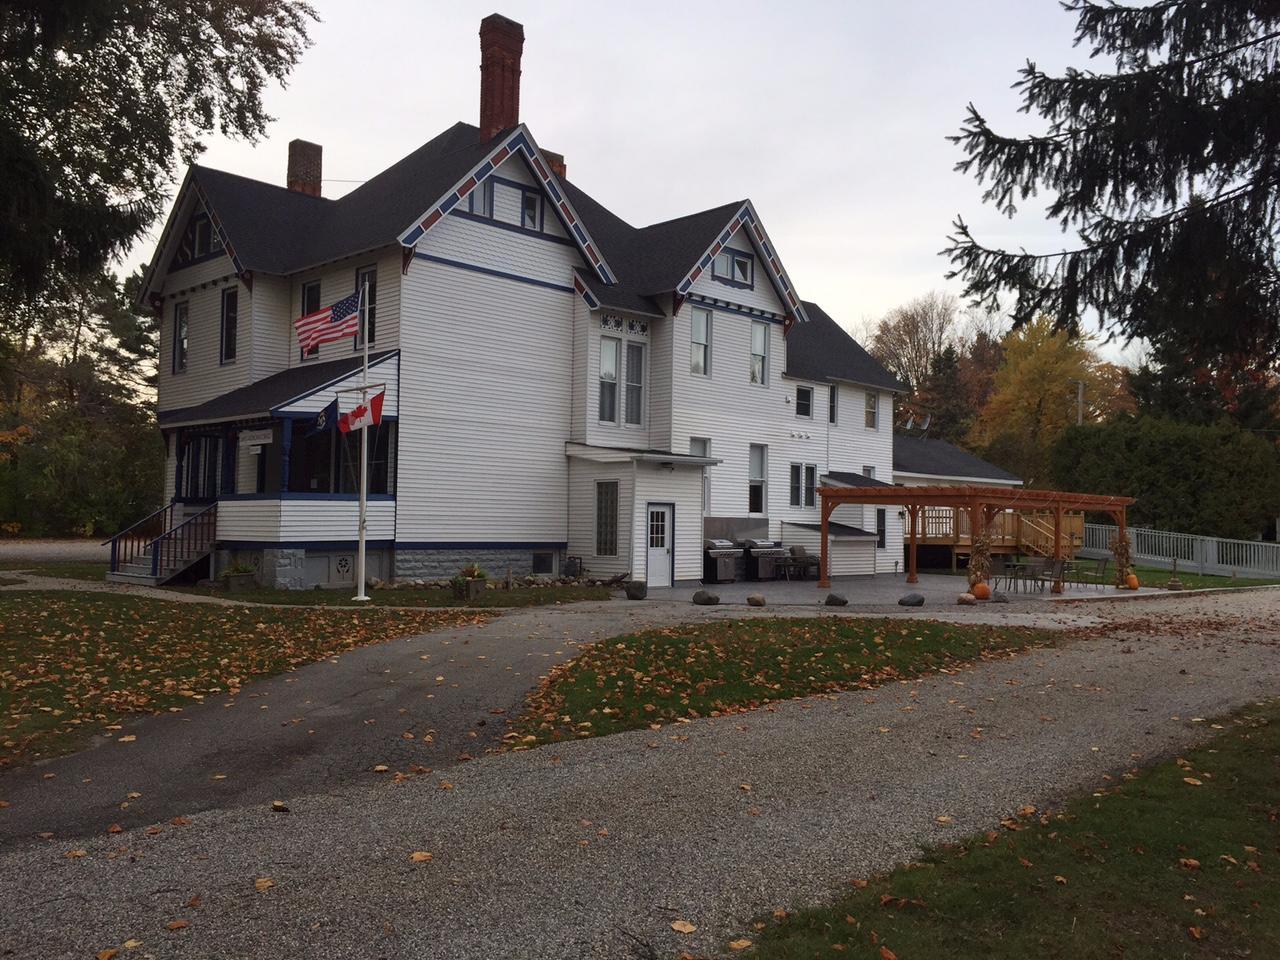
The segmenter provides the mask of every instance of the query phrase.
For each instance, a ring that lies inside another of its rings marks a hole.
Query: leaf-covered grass
[[[474,601],[457,600],[449,589],[373,589],[369,591],[369,606],[408,607],[454,607],[511,608],[593,600],[607,600],[613,595],[609,587],[548,584],[541,586],[486,590],[480,598]],[[203,596],[217,596],[250,603],[295,606],[356,606],[351,596],[354,588],[298,590],[258,589],[229,595],[225,590],[202,587],[168,587],[175,591]]]
[[[152,713],[235,690],[253,678],[266,676],[368,644],[485,619],[485,614],[446,611],[330,610],[306,608],[233,607],[192,602],[172,602],[106,593],[22,591],[0,593],[0,767],[69,752],[92,734],[105,733],[129,715]]]
[[[577,658],[556,668],[530,698],[526,713],[515,723],[511,739],[528,744],[608,734],[681,719],[721,715],[750,709],[772,702],[846,688],[869,687],[1053,641],[1050,633],[1008,627],[962,626],[925,621],[875,620],[830,617],[807,619],[755,619],[720,621],[655,630],[614,638],[591,646]]]
[[[1229,729],[1204,748],[1141,772],[1131,772],[1119,786],[1069,803],[1061,812],[1046,814],[1027,810],[1004,821],[1002,829],[930,852],[921,862],[871,880],[832,906],[759,921],[755,947],[742,955],[761,960],[806,960],[839,956],[859,960],[947,957],[956,960],[1165,960],[1169,958],[1280,957],[1280,705],[1270,704],[1227,723]]]
[[[34,575],[88,581],[104,581],[108,568],[107,562],[81,561],[36,561],[2,560],[0,564],[0,570],[13,571],[22,571]]]
[[[1179,570],[1178,577],[1185,589],[1246,587],[1272,585],[1280,582],[1274,579],[1238,578],[1210,575],[1203,575]],[[1134,569],[1143,586],[1163,588],[1172,576],[1172,571],[1146,567],[1138,567]]]

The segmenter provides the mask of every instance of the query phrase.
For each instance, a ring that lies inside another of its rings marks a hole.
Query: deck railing
[[[171,503],[159,509],[116,534],[108,541],[111,545],[110,568],[111,572],[118,572],[122,566],[129,564],[144,554],[149,544],[172,527],[175,504]]]
[[[1171,569],[1175,560],[1182,571],[1225,576],[1240,575],[1266,577],[1280,577],[1280,543],[1209,537],[1143,528],[1129,527],[1132,560],[1143,565]],[[1112,524],[1086,524],[1084,550],[1093,555],[1110,555],[1110,544],[1118,529]]]
[[[151,540],[151,576],[158,577],[174,573],[209,551],[216,539],[217,515],[217,504],[215,503]]]

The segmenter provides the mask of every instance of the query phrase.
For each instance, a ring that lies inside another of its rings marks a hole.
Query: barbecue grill
[[[727,539],[710,538],[704,541],[704,566],[703,583],[720,583],[733,582],[735,578],[735,562],[742,554],[742,547]]]
[[[749,538],[743,541],[746,570],[746,579],[751,580],[772,580],[776,578],[778,565],[785,555],[785,549],[779,541]]]

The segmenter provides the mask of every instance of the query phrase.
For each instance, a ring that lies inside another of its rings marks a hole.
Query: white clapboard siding
[[[495,170],[495,180],[492,187],[494,219],[509,225],[523,226],[523,191],[498,181],[503,180],[513,181],[542,192],[523,159],[518,155],[513,155]],[[542,231],[553,236],[564,238],[569,237],[562,224],[553,211],[552,201],[544,195],[544,207],[542,219]],[[465,200],[458,208],[467,208]]]
[[[316,354],[305,360],[301,359],[293,323],[301,314],[301,293],[303,285],[318,279],[321,283],[320,301],[322,308],[356,292],[356,272],[372,265],[377,269],[375,328],[370,350],[379,351],[395,348],[399,345],[402,251],[398,245],[390,245],[381,249],[336,261],[319,268],[294,274],[289,279],[289,307],[285,316],[274,322],[271,332],[277,349],[281,346],[287,347],[288,366],[295,366],[346,358],[359,352],[356,338],[349,338],[320,346]]]
[[[253,323],[252,328],[252,377],[256,381],[284,370],[297,363],[298,348],[293,326],[291,291],[294,283],[287,277],[259,275],[255,279],[251,298]]]
[[[157,397],[159,411],[165,411],[194,405],[251,382],[250,348],[252,344],[248,289],[236,279],[229,258],[224,256],[171,274],[166,279],[160,326]],[[237,356],[234,362],[220,363],[221,312],[223,290],[238,289]],[[188,346],[186,368],[180,372],[174,372],[175,306],[180,303],[188,304]]]
[[[760,253],[744,230],[739,230],[731,239],[726,250],[748,252],[755,259],[753,287],[749,288],[720,281],[712,276],[713,270],[709,266],[691,286],[689,291],[690,295],[699,295],[774,313],[781,315],[786,313],[785,305],[779,298],[769,277],[762,264]]]
[[[279,409],[281,413],[318,413],[337,397],[340,412],[347,412],[359,403],[359,393],[345,392],[362,385],[363,369],[359,369]],[[385,383],[386,394],[383,406],[383,416],[392,417],[398,415],[399,403],[399,358],[394,354],[371,364],[369,370],[369,383]]]
[[[251,493],[255,491],[257,483],[259,457],[266,455],[265,448],[259,448],[240,446],[236,438],[232,437],[231,441],[234,445],[235,469],[234,476],[235,480],[234,493]]]
[[[655,449],[670,450],[674,452],[687,452],[688,447],[684,445],[674,446],[671,431],[672,387],[673,365],[676,357],[682,357],[686,367],[689,361],[689,345],[684,343],[683,350],[674,352],[674,325],[670,319],[649,320],[650,340],[650,381],[648,388],[650,445]]]
[[[598,463],[571,456],[568,460],[569,486],[568,555],[581,557],[589,575],[609,577],[632,572],[633,498],[635,468],[631,462]],[[598,481],[617,481],[619,485],[617,555],[601,556],[596,554],[597,486]]]
[[[632,542],[632,568],[635,579],[647,579],[647,504],[671,504],[674,510],[672,521],[674,528],[673,548],[675,552],[674,576],[677,581],[701,579],[702,573],[702,526],[701,522],[702,474],[700,469],[686,467],[666,468],[656,464],[640,463],[636,471]]]
[[[570,429],[572,290],[559,291],[416,258],[403,282],[406,332],[401,354],[401,369],[405,371],[400,397],[398,541],[412,543],[484,542],[489,543],[565,542],[567,534],[567,473],[564,448]],[[515,261],[522,247],[539,246],[562,252],[560,280],[568,286],[574,249],[475,224],[493,234],[492,246],[511,245]]]
[[[332,499],[318,497],[301,499],[225,499],[218,501],[217,536],[220,541],[263,542],[272,543],[354,541],[358,539],[358,502],[354,498]],[[389,540],[395,537],[396,502],[386,500],[373,500],[368,503],[367,536],[368,540]]]
[[[877,572],[875,540],[849,538],[833,534],[829,539],[829,571],[831,576],[854,576],[871,575]],[[820,558],[821,550],[821,532],[791,523],[783,523],[781,527],[781,538],[786,546],[796,545],[803,546],[807,552]]]
[[[867,466],[873,467],[875,478],[886,483],[893,483],[893,412],[894,395],[890,392],[855,384],[839,383],[837,389],[837,423],[829,428],[830,470],[862,474]],[[898,517],[898,507],[889,505],[886,509],[886,547],[878,552],[878,564],[881,572],[894,570],[894,561],[902,561],[903,522]],[[844,521],[875,532],[875,508],[851,505],[840,509],[850,512]],[[866,396],[869,391],[878,397],[877,427],[866,427]]]
[[[571,343],[571,440],[582,443],[586,442],[588,392],[586,358],[590,342],[590,330],[598,321],[579,296],[573,296]]]

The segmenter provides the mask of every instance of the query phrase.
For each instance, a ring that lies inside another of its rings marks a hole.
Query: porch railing
[[[154,578],[174,573],[209,551],[216,539],[217,515],[217,504],[215,503],[152,540],[150,546],[151,574]]]
[[[1238,575],[1280,578],[1280,543],[1208,537],[1131,526],[1128,530],[1133,560],[1147,566],[1169,569],[1176,560],[1181,571],[1227,576]],[[1110,544],[1118,529],[1113,524],[1086,524],[1084,550],[1095,555],[1110,554]]]
[[[104,543],[111,543],[110,570],[117,573],[122,566],[132,563],[137,558],[144,555],[148,546],[159,536],[171,529],[173,523],[175,504],[170,503],[147,516],[121,531]]]

